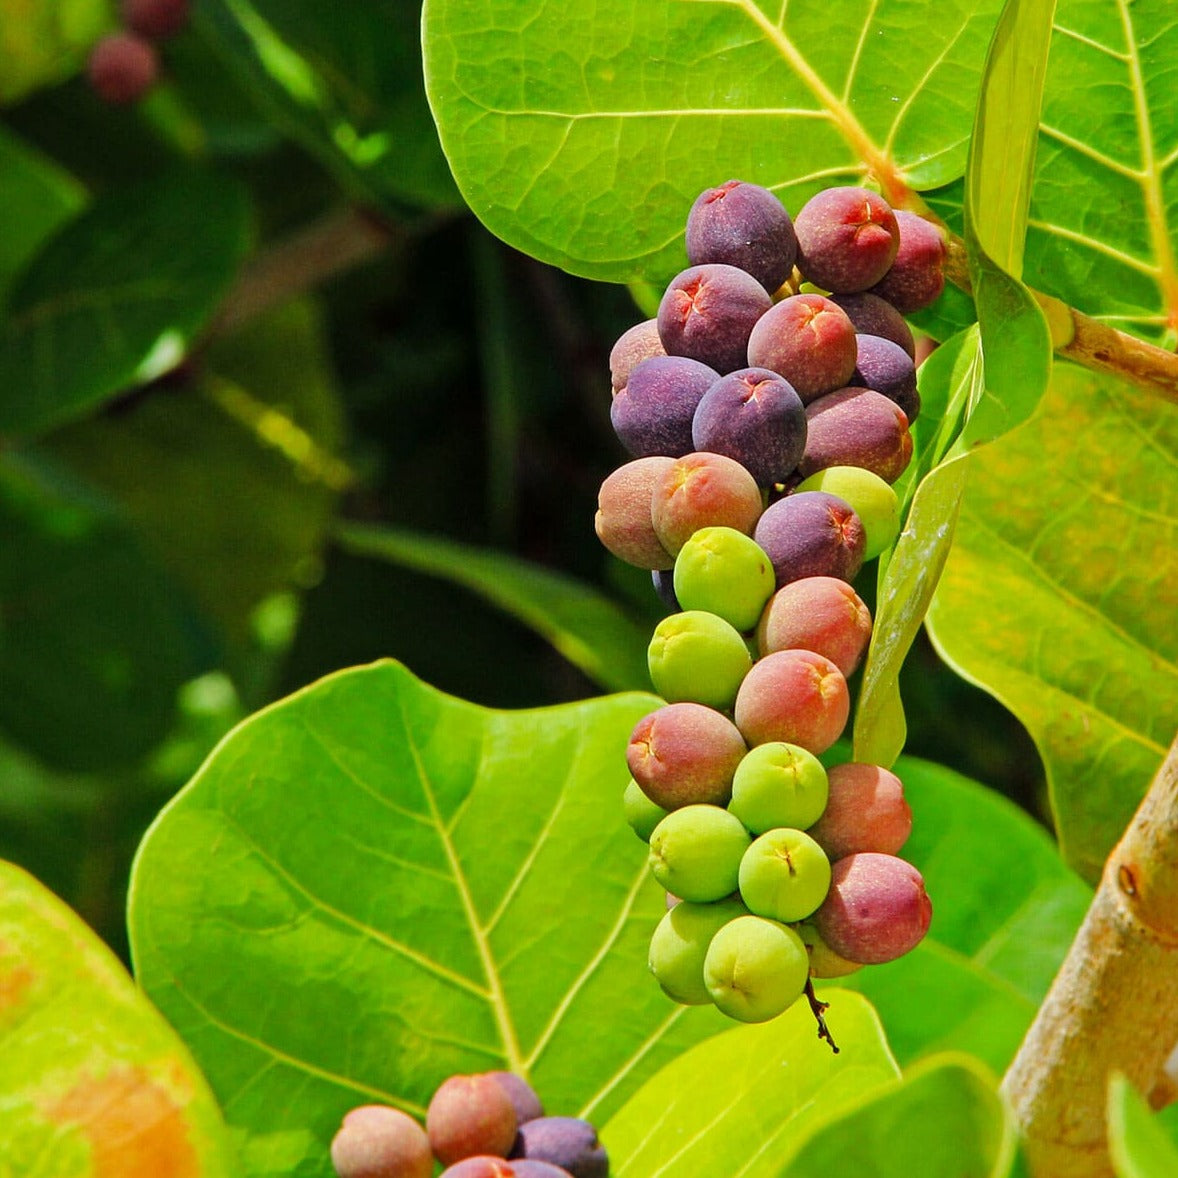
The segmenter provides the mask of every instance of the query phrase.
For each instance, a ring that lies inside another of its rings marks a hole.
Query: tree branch
[[[1035,1178],[1108,1178],[1113,1172],[1107,1149],[1105,1108],[1109,1073],[1119,1069],[1141,1092],[1149,1094],[1163,1074],[1169,1054],[1178,1038],[1178,742],[1176,738],[1138,811],[1109,858],[1091,908],[1046,999],[1006,1075],[1002,1085],[1023,1135],[1030,1172]]]

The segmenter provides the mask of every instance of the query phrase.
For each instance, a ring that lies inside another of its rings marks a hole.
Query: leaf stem
[[[1114,1069],[1123,1072],[1139,1091],[1150,1092],[1164,1071],[1170,1050],[1178,1039],[1178,742],[1176,738],[1126,832],[1107,860],[1099,889],[1059,974],[1002,1083],[1022,1135],[1032,1178],[1107,1178],[1114,1173],[1107,1148],[1106,1109],[1108,1078]]]

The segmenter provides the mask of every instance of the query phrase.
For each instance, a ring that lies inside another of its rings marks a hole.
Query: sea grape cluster
[[[891,546],[901,526],[894,484],[912,458],[910,423],[919,411],[913,335],[902,315],[931,303],[941,291],[943,251],[938,230],[861,187],[832,188],[816,195],[792,218],[772,192],[733,180],[698,196],[687,218],[688,267],[669,283],[656,318],[629,329],[611,351],[612,422],[630,459],[603,482],[596,532],[611,553],[652,573],[656,590],[672,612],[656,628],[647,654],[651,680],[666,703],[636,724],[625,755],[631,776],[622,801],[627,820],[649,847],[650,870],[668,894],[668,911],[651,936],[649,967],[667,995],[684,1004],[712,1003],[734,1019],[755,1022],[776,1017],[805,992],[820,1016],[810,979],[835,977],[900,956],[921,941],[932,915],[919,871],[897,856],[912,826],[900,779],[883,767],[852,762],[827,769],[819,759],[840,738],[851,710],[847,680],[864,657],[873,624],[869,611],[850,584],[863,565]]]
[[[431,1178],[438,1162],[446,1178],[608,1178],[609,1160],[593,1125],[576,1117],[546,1116],[539,1098],[527,1081],[511,1072],[497,1072],[452,1076],[439,1086],[428,1105],[424,1127],[408,1114],[389,1106],[367,1105],[347,1112],[331,1146],[331,1158],[338,1178]]]
[[[122,0],[120,6],[121,28],[100,39],[92,48],[88,62],[87,73],[91,87],[102,100],[112,105],[129,105],[141,99],[159,80],[160,64],[156,44],[179,33],[189,21],[189,0]]]

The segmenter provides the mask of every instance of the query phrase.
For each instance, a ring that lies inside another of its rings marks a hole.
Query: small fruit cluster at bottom
[[[571,1116],[546,1116],[538,1095],[524,1079],[509,1071],[452,1076],[439,1086],[428,1106],[424,1128],[408,1114],[389,1106],[369,1105],[347,1112],[331,1146],[332,1162],[339,1178],[432,1178],[436,1161],[444,1167],[441,1178],[609,1178],[608,1157],[591,1123]]]
[[[688,268],[670,282],[656,317],[625,332],[611,352],[611,423],[632,459],[604,480],[595,525],[600,540],[615,556],[652,572],[655,590],[673,613],[657,627],[647,655],[652,682],[666,704],[637,723],[629,741],[626,811],[634,830],[649,843],[651,872],[675,902],[651,938],[649,965],[666,994],[683,1004],[712,1003],[732,1018],[754,1023],[774,1018],[806,993],[824,1037],[830,1038],[810,979],[835,977],[906,954],[927,932],[932,910],[919,871],[897,856],[912,827],[900,780],[885,767],[851,762],[827,771],[818,759],[840,738],[851,711],[847,680],[862,660],[873,627],[869,611],[850,584],[865,563],[888,549],[900,531],[899,499],[892,486],[909,464],[913,448],[909,425],[919,412],[914,338],[902,315],[933,303],[943,287],[943,244],[937,228],[858,187],[818,192],[793,219],[774,194],[735,180],[700,194],[686,219]]]

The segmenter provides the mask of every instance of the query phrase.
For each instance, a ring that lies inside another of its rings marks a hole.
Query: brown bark
[[[1150,1093],[1162,1078],[1167,1060],[1178,1037],[1178,743],[1176,739],[1129,827],[1107,861],[1100,886],[1070,952],[1002,1084],[1025,1142],[1030,1173],[1036,1178],[1108,1178],[1113,1172],[1106,1145],[1107,1078],[1114,1069],[1123,1072],[1140,1091]]]

